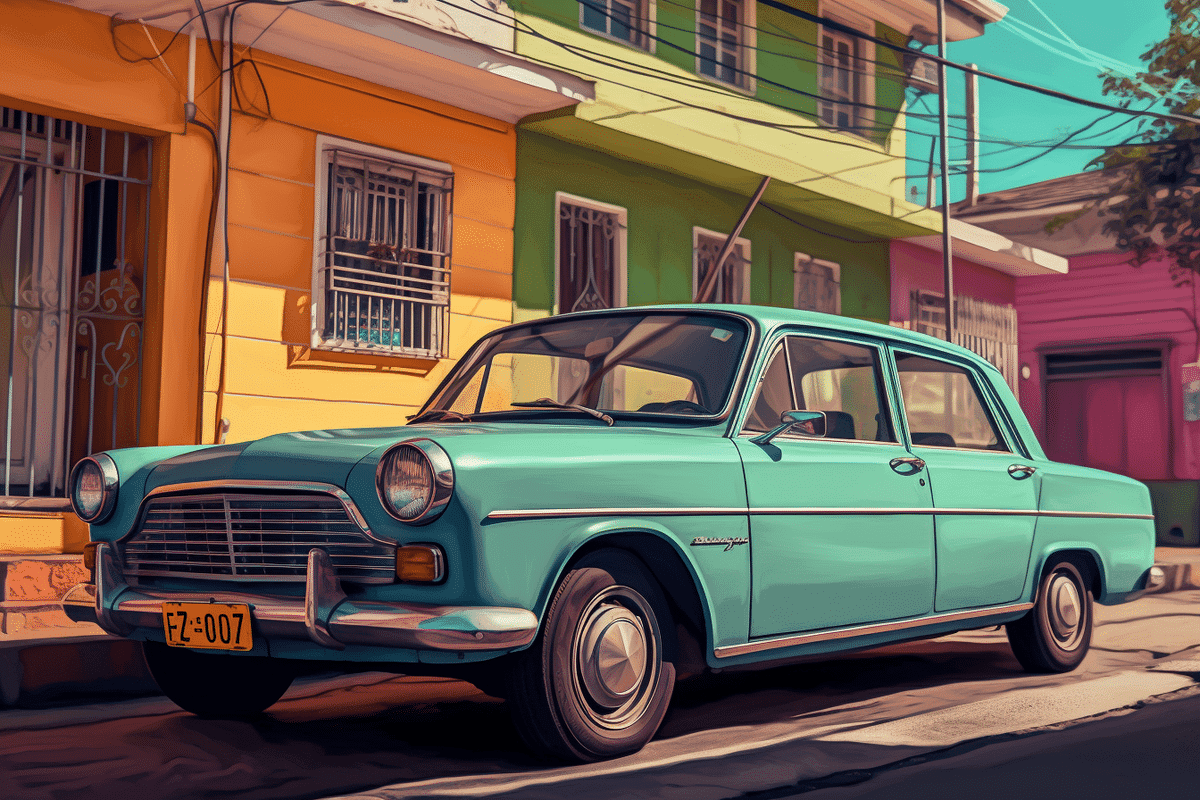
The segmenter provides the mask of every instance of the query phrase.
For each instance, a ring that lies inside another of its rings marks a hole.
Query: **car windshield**
[[[719,415],[729,399],[748,337],[747,323],[735,317],[722,315],[655,312],[627,313],[547,320],[500,332],[482,341],[457,367],[421,416],[431,421],[455,420],[482,414],[555,410],[585,414],[578,406],[613,413],[652,413],[695,417]]]

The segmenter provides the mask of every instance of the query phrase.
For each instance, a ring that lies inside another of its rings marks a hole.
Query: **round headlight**
[[[116,465],[109,456],[102,453],[87,457],[78,462],[72,471],[69,483],[71,500],[74,512],[85,522],[98,524],[104,522],[111,514],[115,506],[117,493],[118,477]]]
[[[448,456],[437,444],[427,439],[414,439],[397,445],[387,452],[379,462],[376,477],[377,489],[382,505],[393,517],[410,524],[423,524],[431,521],[441,514],[448,503],[453,490],[454,480],[452,465]]]

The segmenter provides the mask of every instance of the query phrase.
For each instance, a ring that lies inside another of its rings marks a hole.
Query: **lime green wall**
[[[691,301],[692,226],[727,232],[734,226],[749,198],[537,133],[518,130],[513,299],[520,310],[551,310],[554,291],[555,192],[560,191],[623,207],[628,210],[628,301],[630,305]],[[814,220],[797,219],[833,237],[805,229],[760,206],[753,214],[741,235],[751,241],[751,299],[753,303],[791,307],[794,253],[798,251],[842,264],[842,312],[847,315],[887,321],[889,312],[889,252],[887,242]]]
[[[816,97],[818,90],[816,61],[818,57],[817,40],[817,24],[774,8],[760,4],[757,8],[758,37],[757,74],[767,80],[757,82],[757,97],[766,102],[801,113],[815,119],[817,114]],[[801,0],[793,3],[796,8],[815,15],[819,12],[817,0]]]
[[[756,85],[755,98],[815,119],[817,114],[817,23],[759,3],[756,8],[757,46]],[[658,0],[655,7],[656,35],[654,54],[663,61],[695,74],[696,0]],[[595,38],[605,54],[611,56],[612,41],[579,26],[579,0],[510,0],[509,5],[518,13],[540,17],[581,31]],[[876,105],[897,111],[904,102],[903,84],[895,79],[903,76],[899,53],[877,46]],[[877,131],[867,138],[883,143],[896,119],[896,111],[876,111]],[[906,36],[882,24],[877,24],[874,35],[899,45],[907,44]],[[793,7],[813,15],[819,14],[818,0],[792,0]],[[631,73],[627,80],[632,85],[639,85],[639,76]]]

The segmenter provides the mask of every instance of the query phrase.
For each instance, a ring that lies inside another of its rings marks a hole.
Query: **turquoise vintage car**
[[[462,677],[510,701],[518,729],[533,749],[571,760],[596,760],[634,751],[650,740],[664,717],[676,679],[707,670],[765,665],[1004,623],[1018,661],[1032,671],[1071,671],[1088,652],[1095,603],[1127,602],[1162,579],[1152,565],[1155,534],[1147,488],[1126,477],[1048,461],[999,371],[972,353],[921,334],[840,317],[774,308],[699,305],[583,312],[506,327],[478,341],[406,427],[288,433],[233,445],[125,449],[95,454],[79,462],[71,477],[73,508],[91,527],[92,582],[75,587],[63,602],[68,614],[143,643],[148,666],[164,692],[187,711],[215,716],[258,713],[279,699],[298,670],[311,664]]]

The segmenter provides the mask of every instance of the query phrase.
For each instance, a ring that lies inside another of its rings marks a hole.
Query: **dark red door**
[[[1168,409],[1160,375],[1120,376],[1049,380],[1046,387],[1046,447],[1048,456],[1054,460],[1113,471],[1143,480],[1170,478]]]

